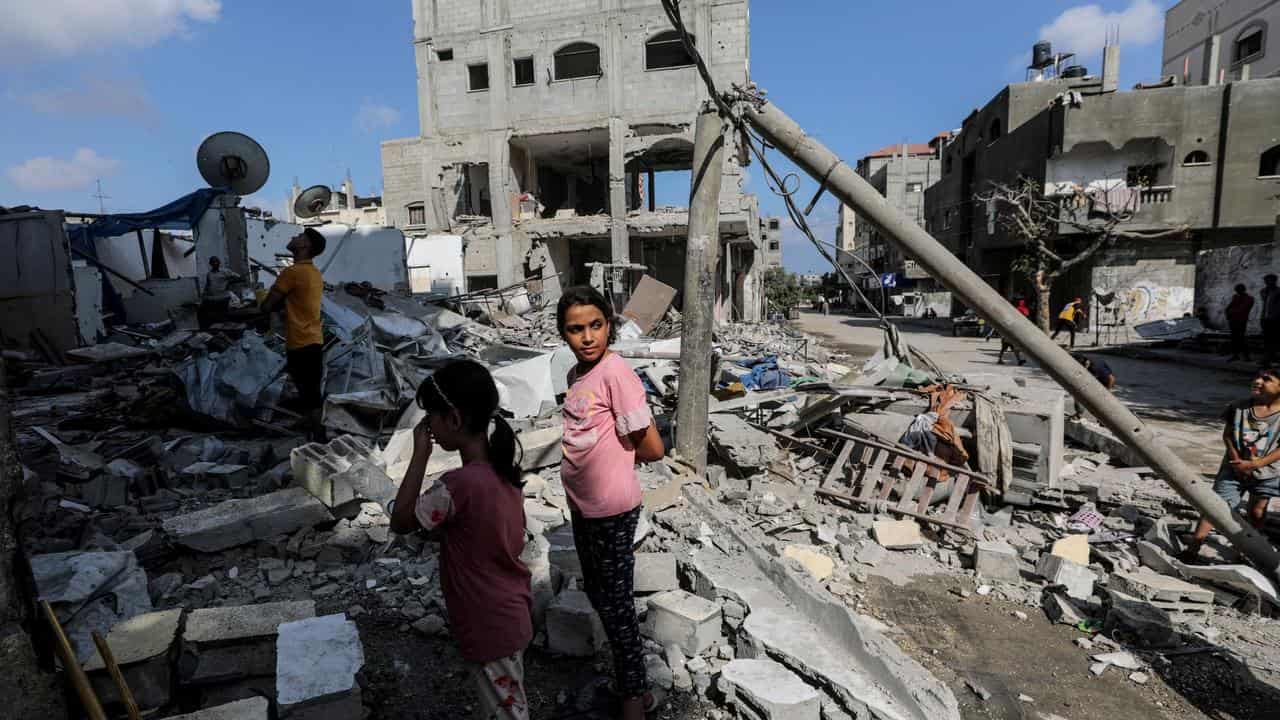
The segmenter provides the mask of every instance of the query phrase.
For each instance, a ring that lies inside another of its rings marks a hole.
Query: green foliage
[[[788,272],[782,268],[770,268],[764,274],[764,292],[771,308],[784,314],[789,313],[791,309],[811,301],[816,295],[816,288],[807,288],[800,285],[796,275]]]

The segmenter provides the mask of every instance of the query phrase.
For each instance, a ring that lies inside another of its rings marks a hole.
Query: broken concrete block
[[[647,680],[650,686],[665,691],[670,690],[673,686],[673,673],[664,660],[656,654],[645,654],[644,659]]]
[[[183,635],[184,643],[222,643],[271,637],[275,637],[281,624],[315,617],[315,600],[304,600],[199,609],[192,611],[187,619]]]
[[[918,524],[913,520],[885,520],[875,521],[872,527],[873,536],[880,545],[889,550],[906,550],[918,548],[923,545],[923,538]]]
[[[131,552],[70,552],[35,555],[30,558],[30,565],[39,599],[48,601],[63,623],[68,638],[81,661],[87,660],[96,650],[90,634],[95,630],[106,634],[119,622],[153,610],[148,588],[146,572],[138,565],[136,556]]]
[[[821,696],[817,691],[779,663],[766,659],[738,659],[730,662],[722,669],[718,686],[728,701],[733,703],[741,716],[753,720],[820,720]]]
[[[644,635],[664,645],[678,645],[687,652],[696,655],[714,646],[721,638],[721,605],[680,590],[674,590],[653,595],[648,601],[649,612],[645,624]]]
[[[277,641],[277,698],[280,718],[310,717],[359,720],[364,714],[359,698],[360,689],[354,677],[364,664],[364,653],[356,624],[340,613],[284,623],[280,625]]]
[[[576,548],[571,524],[565,524],[546,537],[550,544],[548,552],[548,558],[551,565],[565,577],[582,577],[582,567]]]
[[[800,563],[815,580],[821,581],[831,576],[834,571],[834,561],[812,546],[798,545],[787,545],[782,552],[784,557],[795,560]]]
[[[677,644],[664,647],[667,664],[672,674],[673,682],[673,687],[677,690],[685,692],[692,690],[693,686],[692,679],[686,667],[686,657],[683,650]]]
[[[153,709],[169,704],[172,672],[171,653],[183,610],[179,608],[165,611],[146,613],[116,624],[106,636],[106,640],[140,709]],[[105,704],[114,705],[124,703],[115,684],[96,648],[84,668],[100,700]]]
[[[225,704],[208,708],[192,713],[169,717],[169,720],[268,720],[269,701],[263,697],[252,697]]]
[[[1110,576],[1108,588],[1148,602],[1169,614],[1174,621],[1197,619],[1209,613],[1214,597],[1214,592],[1191,584],[1177,578],[1162,575],[1147,568],[1139,568],[1131,572],[1117,572]]]
[[[1090,558],[1090,548],[1087,535],[1080,534],[1067,536],[1055,542],[1052,547],[1051,554],[1061,557],[1083,566],[1088,566]]]
[[[1059,624],[1075,626],[1085,619],[1072,602],[1067,598],[1051,589],[1046,588],[1042,595],[1042,608],[1050,621]]]
[[[238,464],[228,464],[213,462],[200,461],[191,464],[182,469],[181,474],[182,478],[188,485],[211,489],[236,489],[244,487],[252,477],[252,472],[249,466]]]
[[[1052,585],[1062,585],[1070,597],[1081,600],[1087,600],[1093,595],[1093,587],[1096,577],[1088,568],[1061,557],[1051,554],[1046,554],[1041,556],[1036,568],[1036,573],[1045,579]]]
[[[1170,646],[1176,643],[1178,637],[1172,626],[1172,621],[1168,613],[1145,601],[1129,596],[1117,591],[1108,591],[1109,602],[1103,630],[1109,636],[1115,637],[1117,631],[1133,639],[1137,646],[1157,648]]]
[[[1017,551],[1007,543],[992,541],[979,541],[974,556],[976,573],[979,577],[991,580],[1002,580],[1016,583],[1022,579],[1019,570],[1019,559]]]
[[[590,657],[605,643],[606,638],[602,624],[585,593],[575,590],[564,590],[546,610],[546,629],[548,649],[559,654],[578,657]]]
[[[163,529],[175,543],[203,552],[215,552],[261,539],[288,533],[333,519],[328,510],[313,496],[302,488],[294,487],[253,498],[228,500],[211,507],[191,513],[170,518],[163,523]]]
[[[639,593],[662,592],[679,588],[679,583],[677,575],[677,565],[675,555],[670,553],[635,553],[634,592]]]
[[[104,508],[114,508],[128,503],[130,481],[127,477],[106,473],[99,473],[88,481],[79,486],[80,498],[89,506]]]
[[[889,558],[889,552],[882,546],[877,543],[866,543],[854,556],[854,561],[871,567],[875,566]]]
[[[198,648],[191,646],[185,648],[182,660],[179,664],[180,682],[185,686],[223,685],[248,678],[274,677],[276,665],[276,649],[275,636],[255,640],[241,641],[228,645],[216,645]]]
[[[290,461],[296,484],[304,488],[330,508],[338,508],[361,499],[374,501],[384,505],[395,496],[396,485],[388,475],[382,454],[366,440],[353,435],[344,435],[335,438],[327,444],[311,443],[293,449],[290,454]]]
[[[766,468],[779,455],[776,440],[770,435],[753,427],[737,415],[725,413],[714,413],[709,418],[710,429],[709,437],[719,456],[723,458],[742,476],[749,476]]]

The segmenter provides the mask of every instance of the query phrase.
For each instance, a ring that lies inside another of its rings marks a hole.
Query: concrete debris
[[[1053,585],[1063,587],[1067,595],[1078,600],[1087,600],[1093,595],[1093,586],[1097,576],[1086,567],[1080,565],[1056,555],[1046,554],[1041,556],[1036,568],[1036,573]]]
[[[737,415],[719,413],[709,416],[711,446],[716,454],[725,460],[726,464],[741,476],[748,476],[765,469],[778,455],[777,444],[772,436],[753,427]]]
[[[1214,600],[1214,593],[1178,579],[1156,573],[1146,568],[1141,568],[1133,572],[1118,572],[1111,575],[1108,588],[1145,601],[1169,614],[1173,620],[1179,621],[1203,618],[1207,615]]]
[[[315,617],[315,602],[311,600],[267,603],[248,605],[198,609],[191,612],[186,621],[183,634],[184,642],[199,644],[206,643],[215,644],[275,637],[281,624]]]
[[[821,695],[784,666],[767,659],[739,659],[729,662],[721,671],[719,688],[729,702],[735,706],[742,717],[754,720],[819,720],[821,708]]]
[[[1088,535],[1070,535],[1054,542],[1050,552],[1054,555],[1070,561],[1078,565],[1085,566],[1089,565],[1090,553]]]
[[[815,546],[789,545],[783,549],[783,557],[797,561],[817,581],[825,580],[834,573],[835,564],[833,560],[819,551]]]
[[[557,654],[580,657],[591,657],[606,641],[603,625],[584,592],[568,589],[561,592],[546,610],[546,630],[548,649]]]
[[[1152,604],[1116,591],[1110,591],[1103,630],[1111,636],[1121,633],[1139,647],[1162,648],[1176,644],[1176,633],[1173,627],[1173,622],[1168,613]]]
[[[268,720],[269,702],[265,697],[251,697],[187,714],[172,716],[169,720]]]
[[[113,627],[104,637],[138,706],[143,709],[157,709],[170,703],[172,667],[171,652],[173,648],[182,614],[181,608],[137,615]],[[95,646],[95,651],[83,666],[100,700],[109,705],[123,703],[118,687],[108,671]]]
[[[174,542],[197,551],[214,552],[323,523],[333,518],[321,502],[303,488],[290,488],[251,499],[228,500],[213,507],[168,519],[163,524],[164,530]]]
[[[80,662],[88,660],[96,651],[90,635],[95,631],[108,634],[118,623],[153,610],[145,571],[139,567],[133,552],[64,552],[32,556],[30,562],[38,599],[48,601],[57,614]]]
[[[913,520],[877,520],[872,527],[873,536],[878,544],[890,550],[909,550],[919,548],[924,544],[919,525]]]
[[[393,499],[398,486],[386,473],[384,459],[376,449],[363,439],[353,436],[339,436],[327,444],[311,443],[291,450],[290,459],[295,481],[331,509],[360,500],[372,500],[384,506]]]
[[[357,626],[343,614],[335,614],[282,623],[279,627],[277,643],[277,697],[281,718],[331,718],[335,720],[357,720],[364,715],[355,675],[366,662]]]
[[[653,593],[674,590],[679,588],[676,558],[672,553],[636,553],[635,558],[634,589],[636,593]]]
[[[681,590],[674,590],[651,596],[648,600],[648,616],[642,631],[644,635],[665,646],[678,645],[687,652],[696,655],[709,649],[721,641],[721,605]]]
[[[979,577],[990,580],[1000,580],[1018,583],[1021,579],[1018,554],[1013,547],[1003,542],[979,541],[975,553],[975,571]]]

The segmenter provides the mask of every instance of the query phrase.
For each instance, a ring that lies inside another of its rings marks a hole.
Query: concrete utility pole
[[[697,117],[693,163],[683,295],[683,306],[678,405],[676,419],[676,452],[680,458],[694,466],[699,474],[705,473],[707,452],[708,395],[716,287],[716,272],[719,250],[719,205],[725,137],[723,121],[714,107],[708,102]]]
[[[1274,576],[1280,568],[1280,554],[1259,532],[1240,522],[1240,518],[1212,491],[1211,486],[1161,442],[1158,437],[1077,362],[1004,299],[1001,295],[917,224],[907,218],[825,146],[805,134],[802,128],[774,105],[766,103],[746,109],[745,119],[768,141],[818,182],[826,175],[828,191],[846,205],[863,214],[924,268],[997,329],[1000,335],[1039,362],[1043,368],[1111,430],[1122,442],[1135,449],[1166,482],[1200,511],[1240,550],[1266,572]]]

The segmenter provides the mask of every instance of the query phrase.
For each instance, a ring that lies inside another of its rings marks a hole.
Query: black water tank
[[[1086,67],[1078,65],[1072,65],[1063,69],[1061,73],[1061,77],[1069,79],[1082,78],[1088,76],[1088,71]]]
[[[1051,64],[1052,60],[1052,47],[1050,42],[1046,41],[1041,41],[1033,44],[1033,53],[1031,67],[1040,68]]]

